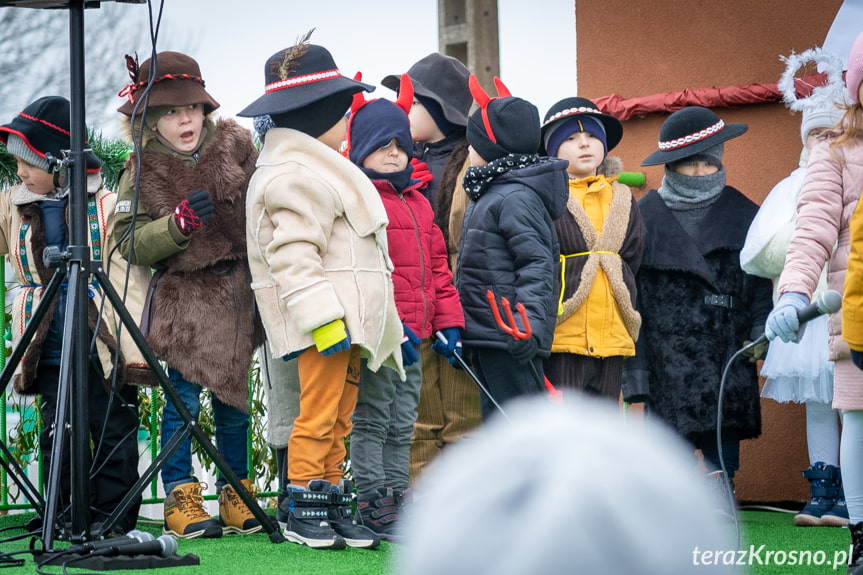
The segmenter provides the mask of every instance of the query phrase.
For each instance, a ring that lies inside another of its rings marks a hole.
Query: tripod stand
[[[284,538],[199,427],[174,387],[168,379],[122,299],[110,283],[100,261],[91,259],[88,238],[85,155],[83,14],[85,7],[100,4],[84,0],[0,0],[0,6],[16,6],[36,8],[68,8],[70,13],[71,77],[71,150],[61,163],[69,173],[69,239],[67,251],[45,263],[56,269],[33,315],[0,378],[0,384],[5,388],[65,278],[69,287],[64,328],[52,453],[53,463],[50,469],[42,525],[43,550],[52,551],[55,538],[64,442],[68,429],[71,467],[71,541],[81,542],[108,532],[128,510],[162,465],[191,434],[274,542],[282,542]],[[86,310],[89,275],[95,279],[162,387],[166,398],[175,408],[185,425],[175,433],[161,453],[102,525],[100,533],[91,535],[89,527],[89,505],[90,497],[88,472],[90,457],[87,403],[89,329]],[[31,500],[39,511],[42,501]]]

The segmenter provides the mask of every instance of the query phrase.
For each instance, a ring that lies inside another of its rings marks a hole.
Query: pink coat
[[[778,282],[778,293],[799,292],[810,298],[817,285],[823,266],[827,264],[828,288],[842,293],[844,286],[850,248],[850,222],[863,189],[863,138],[859,137],[855,141],[842,146],[829,146],[830,138],[818,143],[811,152],[807,175],[799,198],[797,223],[789,248],[785,266]],[[863,373],[851,364],[849,350],[841,335],[841,310],[828,318],[828,331],[830,335],[830,358],[837,361],[834,386],[834,407],[844,409],[863,409]]]

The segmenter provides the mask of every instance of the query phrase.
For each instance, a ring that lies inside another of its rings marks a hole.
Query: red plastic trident
[[[532,331],[528,317],[524,305],[520,302],[516,304],[516,310],[519,314],[522,320],[524,327],[524,331],[520,330],[515,319],[509,300],[506,298],[501,298],[501,304],[504,310],[507,321],[504,321],[497,304],[496,296],[491,290],[487,290],[487,296],[492,312],[494,318],[498,326],[506,333],[510,335],[517,340],[522,339],[526,339],[532,336]],[[543,376],[544,381],[541,382],[537,370],[531,362],[532,370],[538,385],[545,388],[551,400],[556,403],[562,403],[563,398],[561,390],[556,389],[547,377]]]

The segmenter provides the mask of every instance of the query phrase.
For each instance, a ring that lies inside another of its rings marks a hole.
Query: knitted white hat
[[[554,575],[569,573],[672,575],[703,572],[698,550],[735,552],[734,527],[718,518],[715,511],[722,506],[697,468],[692,448],[667,429],[652,420],[625,421],[616,405],[585,397],[563,405],[552,404],[543,396],[506,403],[509,420],[499,417],[488,422],[478,437],[452,446],[422,476],[416,486],[417,501],[405,520],[403,544],[396,549],[394,572],[403,575]],[[710,573],[738,573],[735,567],[711,564]]]

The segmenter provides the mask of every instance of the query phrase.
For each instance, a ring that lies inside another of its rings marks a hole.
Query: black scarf
[[[482,166],[473,166],[467,169],[463,181],[463,187],[470,198],[473,202],[480,197],[495,178],[510,171],[527,167],[539,163],[539,156],[535,154],[510,154]]]

